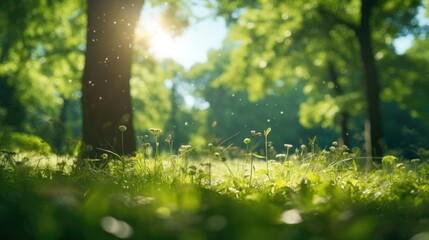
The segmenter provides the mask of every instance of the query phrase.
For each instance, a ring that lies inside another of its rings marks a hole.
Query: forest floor
[[[278,154],[276,160],[264,161],[268,158],[247,151],[243,158],[238,160],[225,159],[221,152],[211,151],[203,155],[188,154],[194,149],[183,149],[179,155],[164,155],[154,158],[141,153],[131,157],[124,157],[108,151],[101,160],[80,160],[80,168],[76,163],[77,159],[72,157],[40,156],[24,153],[0,152],[0,239],[214,239],[406,239],[421,240],[429,238],[429,159],[400,159],[386,155],[378,165],[368,164],[368,160],[344,146],[333,145],[326,151],[313,146],[292,153]],[[97,161],[104,161],[105,167],[101,170],[91,166]]]

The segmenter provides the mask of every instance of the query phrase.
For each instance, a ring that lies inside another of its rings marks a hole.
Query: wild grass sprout
[[[246,167],[248,162],[249,157],[251,157],[250,148],[251,139],[249,138],[245,138],[243,141],[246,146],[246,148],[244,158],[243,169],[247,168]],[[245,172],[245,171],[244,169],[244,174]]]
[[[271,128],[266,128],[268,129],[264,130],[265,147],[265,156],[266,166],[266,170],[268,178],[270,178],[269,170],[268,153],[268,136],[271,131]]]
[[[291,144],[284,144],[285,149],[286,147],[286,152],[285,156],[284,161],[287,161],[289,156],[289,150],[294,146]]]
[[[144,135],[140,137],[139,138],[141,142],[141,158],[138,158],[138,163],[142,170],[145,171],[147,170],[147,166],[146,159],[148,158],[149,154],[148,152],[151,145],[149,142],[145,142],[149,139],[149,136],[148,135]],[[141,165],[141,161],[143,161],[143,166]]]
[[[124,132],[127,131],[127,127],[124,125],[120,125],[118,128],[121,133],[121,143],[122,151],[122,155],[124,155]]]
[[[227,160],[225,156],[221,156],[221,160],[227,168],[229,172],[233,179],[234,177],[235,179],[235,176],[233,172],[230,168],[227,162]]]
[[[18,154],[15,152],[6,150],[2,149],[4,150],[0,150],[0,165],[3,167],[11,167],[12,169],[16,169],[16,165],[15,156]]]
[[[173,139],[171,134],[169,134],[167,138],[166,137],[165,141],[169,148],[169,152],[170,158],[172,158],[174,154],[173,153]]]
[[[203,165],[208,167],[208,174],[209,182],[209,186],[211,186],[212,182],[212,159],[214,155],[214,147],[213,143],[208,143],[208,147],[210,159],[208,163],[203,163],[205,164]]]
[[[186,174],[188,171],[188,166],[189,164],[188,159],[188,155],[192,148],[192,146],[190,145],[181,145],[178,151],[179,154],[183,160],[185,164],[183,169]]]
[[[304,155],[306,151],[307,148],[306,145],[302,144],[300,148],[301,149],[300,154],[300,160],[303,160],[304,159]]]
[[[101,154],[101,158],[107,163],[102,167],[104,168],[106,166],[111,162],[108,157],[108,153],[114,156],[121,162],[122,166],[122,171],[125,171],[126,168],[125,157],[118,154],[112,151],[105,149],[98,148],[98,149],[103,151],[106,153]],[[114,161],[114,159],[111,160]]]
[[[254,168],[253,161],[253,153],[251,153],[253,145],[254,139],[257,136],[261,136],[261,133],[259,132],[254,131],[256,130],[251,130],[250,135],[251,136],[250,143],[249,152],[250,150],[250,172],[249,185],[253,184],[252,183],[252,180]]]
[[[154,164],[154,168],[156,172],[157,170],[157,163],[159,160],[159,146],[158,137],[162,132],[162,130],[157,128],[149,128],[149,132],[154,135],[155,139],[155,151]],[[162,168],[162,163],[161,166]]]
[[[276,154],[276,160],[277,158],[279,162],[284,162],[286,157],[286,154]]]
[[[395,163],[396,163],[398,159],[395,156],[391,155],[387,155],[383,157],[381,162],[383,167],[388,173],[391,183],[392,181],[392,173],[395,169]],[[397,165],[396,166],[397,168]]]
[[[414,168],[414,171],[417,171],[418,169],[418,163],[422,160],[418,159],[413,159],[409,162],[411,162]]]

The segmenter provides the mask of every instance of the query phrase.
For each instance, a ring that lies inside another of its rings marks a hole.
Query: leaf
[[[252,155],[256,157],[261,159],[265,159],[265,156],[257,155],[259,154],[252,153]]]
[[[307,139],[309,140],[309,144],[312,146],[315,144],[317,137],[318,136],[315,136],[312,138]]]
[[[387,164],[393,164],[394,161],[398,159],[394,156],[392,155],[387,155],[382,158],[382,163]]]
[[[310,181],[310,182],[314,183],[318,183],[320,180],[320,176],[318,174],[314,173],[310,173],[309,175],[308,173],[308,178]]]
[[[264,135],[267,136],[268,136],[271,131],[271,128],[270,127],[268,128],[264,131]]]
[[[237,194],[241,192],[237,189],[233,187],[231,187],[227,189],[232,192]]]
[[[354,171],[357,171],[358,169],[358,167],[354,159],[352,161]]]
[[[266,169],[260,169],[256,171],[255,174],[257,176],[263,175],[267,175],[267,173]]]
[[[281,179],[277,179],[275,183],[277,188],[282,188],[287,186],[287,182],[285,180]]]
[[[105,152],[109,153],[115,156],[120,160],[123,161],[123,158],[118,154],[112,151],[106,149],[100,148],[96,148],[98,149]]]

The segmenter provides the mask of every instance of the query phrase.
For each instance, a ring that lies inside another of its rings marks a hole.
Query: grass
[[[242,158],[232,159],[226,157],[228,149],[208,145],[206,154],[194,154],[196,149],[188,145],[182,147],[178,155],[172,155],[172,151],[164,155],[156,148],[153,158],[146,150],[131,157],[124,157],[107,150],[102,160],[107,162],[106,168],[102,170],[91,167],[92,161],[78,169],[73,158],[53,156],[49,157],[1,151],[0,158],[0,239],[7,239],[330,239],[429,239],[429,166],[427,159],[401,160],[393,156],[384,157],[381,165],[368,169],[368,159],[360,156],[356,149],[352,151],[335,143],[328,149],[317,148],[314,138],[308,147],[300,147],[294,154],[289,151],[292,147],[286,143],[285,152],[276,160],[272,160],[265,143],[263,156],[257,155],[251,145],[255,134],[245,142]],[[265,139],[269,132],[264,130]]]

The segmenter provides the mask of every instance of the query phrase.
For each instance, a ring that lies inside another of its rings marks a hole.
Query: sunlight
[[[159,59],[171,58],[172,59],[180,59],[184,57],[182,44],[179,43],[178,38],[173,37],[161,26],[159,17],[152,14],[147,15],[143,15],[137,29],[137,35],[144,36],[148,39],[149,48],[149,52]]]
[[[158,31],[154,34],[150,41],[150,51],[158,58],[172,58],[174,59],[182,56],[182,46],[178,43],[176,39],[171,36],[164,30],[160,27],[159,27]]]
[[[140,17],[140,22],[137,28],[136,34],[138,38],[146,39],[149,49],[150,54],[153,54],[155,58],[161,59],[166,58],[170,58],[178,63],[188,69],[196,63],[204,63],[207,59],[207,53],[209,49],[219,49],[227,34],[226,22],[221,18],[209,19],[205,19],[194,23],[184,29],[181,35],[173,37],[161,26],[160,9],[147,7],[142,13]],[[198,9],[193,9],[198,13],[204,10]]]

